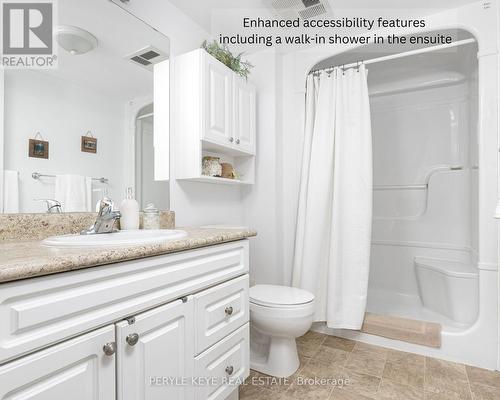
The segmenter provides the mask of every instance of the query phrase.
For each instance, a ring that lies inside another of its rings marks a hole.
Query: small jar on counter
[[[159,210],[155,207],[153,203],[149,203],[146,207],[143,212],[143,229],[148,230],[156,229],[160,229],[160,215]]]

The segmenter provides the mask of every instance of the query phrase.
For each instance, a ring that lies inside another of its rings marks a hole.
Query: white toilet
[[[305,290],[285,286],[267,285],[257,285],[250,288],[250,313],[251,333],[250,356],[250,367],[259,372],[272,376],[284,378],[292,375],[299,368],[299,361],[295,339],[308,331],[312,325],[314,313],[314,295]]]

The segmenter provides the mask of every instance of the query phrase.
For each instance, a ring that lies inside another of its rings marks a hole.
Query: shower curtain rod
[[[382,62],[390,60],[402,58],[414,55],[427,53],[444,49],[456,47],[476,42],[476,40],[472,38],[452,42],[452,43],[433,46],[390,55],[361,61],[353,63],[328,67],[314,70],[310,71],[309,75],[325,71],[329,71],[336,67],[341,67],[342,69],[346,69],[356,67],[361,64],[365,64],[365,65]]]

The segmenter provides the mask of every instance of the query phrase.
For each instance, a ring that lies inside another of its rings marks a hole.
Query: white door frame
[[[136,122],[139,111],[153,102],[153,96],[146,96],[144,97],[129,101],[126,106],[126,132],[125,149],[124,172],[124,177],[125,187],[132,187],[134,194],[136,193],[135,177],[136,163],[135,149],[136,143],[136,133],[137,127]]]

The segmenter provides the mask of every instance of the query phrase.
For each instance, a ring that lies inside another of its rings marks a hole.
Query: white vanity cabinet
[[[173,64],[172,87],[175,100],[172,105],[172,118],[174,137],[173,144],[175,147],[176,179],[195,180],[214,183],[237,184],[252,184],[254,179],[256,144],[256,87],[202,49],[198,49],[175,57]],[[202,159],[205,155],[219,157],[221,161],[231,163],[241,177],[239,180],[209,179],[202,175]]]
[[[148,400],[163,399],[194,400],[235,398],[237,386],[249,375],[248,240],[240,241],[161,256],[0,284],[0,399],[36,399],[65,400],[69,397],[84,400]]]

